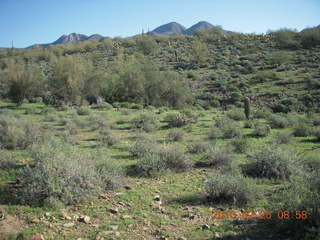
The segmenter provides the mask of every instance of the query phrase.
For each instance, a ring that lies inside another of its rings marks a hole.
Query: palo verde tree
[[[4,69],[1,73],[1,85],[5,90],[4,95],[10,99],[10,100],[20,106],[26,98],[31,98],[40,95],[44,87],[44,75],[38,66],[31,64],[26,64],[23,62],[16,62],[15,60],[11,60],[7,62],[6,61]]]

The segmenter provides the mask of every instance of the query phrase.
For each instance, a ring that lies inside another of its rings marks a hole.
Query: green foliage
[[[129,151],[132,156],[141,158],[142,157],[146,154],[150,152],[154,149],[158,147],[157,144],[157,140],[152,136],[144,134],[139,134],[141,135],[138,135],[136,140],[134,144],[130,147]]]
[[[246,118],[246,117],[243,111],[242,111],[239,109],[235,108],[230,110],[227,112],[227,115],[230,119],[235,120],[245,120]]]
[[[275,135],[274,143],[277,144],[287,144],[292,140],[293,136],[291,132],[286,131],[284,132],[278,132],[276,136]]]
[[[269,134],[271,130],[270,126],[266,124],[259,121],[257,122],[255,122],[253,126],[253,130],[252,135],[256,137],[265,137]]]
[[[308,48],[312,48],[320,45],[320,28],[318,27],[314,27],[316,28],[312,28],[304,29],[301,33],[301,43],[303,47]]]
[[[225,165],[226,165],[230,166],[232,162],[233,158],[233,157],[230,150],[226,147],[216,145],[212,147],[207,151],[206,152],[202,160],[209,166],[218,167]]]
[[[29,153],[35,163],[24,168],[18,178],[23,187],[20,192],[21,202],[33,205],[42,206],[56,207],[62,204],[68,205],[90,200],[96,197],[99,192],[114,186],[110,182],[110,178],[115,175],[113,171],[106,171],[106,167],[102,170],[98,165],[102,156],[96,153],[82,152],[56,138],[51,136],[50,140],[41,141],[41,144],[36,144]],[[110,161],[103,164],[110,167]]]
[[[210,178],[205,187],[207,195],[208,200],[214,203],[225,204],[232,204],[238,206],[243,206],[253,202],[257,194],[256,189],[249,179],[239,176],[215,174]]]
[[[77,109],[77,114],[80,115],[90,115],[90,108],[86,107],[80,107],[78,108]]]
[[[155,115],[151,113],[144,113],[139,116],[133,119],[131,122],[134,129],[139,129],[143,131],[150,132],[155,130],[158,129],[159,125],[159,121],[156,115]]]
[[[100,142],[104,145],[108,146],[112,146],[118,143],[118,139],[113,135],[109,129],[103,129],[99,131],[99,135],[98,138],[99,142]]]
[[[143,54],[148,55],[152,54],[153,53],[158,49],[158,45],[155,40],[151,37],[144,35],[140,36],[136,39],[137,45],[138,48]]]
[[[14,117],[6,116],[0,116],[0,148],[11,149],[17,150],[18,149],[25,149],[36,141],[40,134],[40,127],[35,123],[29,120],[23,119],[19,119]]]
[[[174,129],[170,130],[168,134],[168,138],[172,141],[176,142],[177,141],[182,141],[184,137],[184,132],[182,130],[178,129]]]
[[[209,151],[212,146],[212,144],[208,142],[195,142],[191,144],[188,147],[188,152],[191,153],[199,154],[200,153],[204,153],[208,151]]]
[[[297,122],[293,128],[293,135],[296,137],[305,137],[310,136],[310,135],[312,132],[312,128],[309,124],[302,121]]]
[[[205,43],[198,40],[195,40],[192,45],[193,57],[194,55],[195,63],[199,65],[201,65],[200,66],[205,64],[208,60],[208,52],[207,45]]]
[[[5,152],[0,151],[0,171],[3,170],[8,170],[12,169],[17,168],[18,164],[15,158],[10,155],[5,153]]]
[[[151,151],[144,154],[142,158],[138,160],[137,167],[137,171],[143,175],[152,176],[156,176],[165,172],[169,170],[180,172],[188,170],[192,167],[193,163],[183,151],[180,147],[174,146],[167,146],[163,145],[151,150]]]
[[[296,157],[295,153],[287,149],[275,146],[263,146],[252,153],[250,157],[252,162],[243,166],[243,171],[246,175],[257,178],[269,178],[282,179],[286,180],[290,178],[290,177],[293,172],[293,166],[298,167],[298,163],[296,161]]]
[[[298,35],[295,31],[288,29],[281,29],[277,31],[272,33],[278,46],[278,47],[286,49],[295,49],[299,47]]]
[[[237,137],[239,138],[234,138],[231,142],[231,144],[235,152],[240,153],[245,153],[248,147],[248,142],[247,138],[241,137]]]
[[[186,114],[178,112],[179,113],[170,113],[166,115],[165,120],[168,124],[168,127],[172,128],[177,127],[182,127],[188,125],[191,121],[191,120]]]
[[[272,129],[273,128],[284,128],[288,127],[288,123],[289,124],[287,119],[286,118],[286,117],[279,115],[275,114],[271,114],[267,119]]]

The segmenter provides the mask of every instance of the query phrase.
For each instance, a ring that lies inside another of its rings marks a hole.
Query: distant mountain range
[[[214,28],[218,28],[215,26],[205,21],[201,21],[187,29],[182,25],[176,22],[172,22],[167,24],[162,25],[149,32],[145,33],[150,36],[165,35],[176,35],[180,34],[187,35],[191,35],[195,33],[200,30],[206,30]],[[72,33],[68,35],[63,35],[55,41],[51,43],[41,44],[35,44],[27,48],[32,48],[36,46],[40,46],[47,47],[50,45],[62,44],[66,44],[87,41],[91,41],[98,42],[109,38],[98,34],[94,34],[90,36],[87,36],[83,34],[73,33]],[[225,33],[231,33],[230,31],[222,30]]]

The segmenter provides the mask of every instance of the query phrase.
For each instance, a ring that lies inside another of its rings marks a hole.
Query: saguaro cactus
[[[247,120],[251,119],[250,118],[250,99],[249,97],[245,97],[244,102],[244,110]]]

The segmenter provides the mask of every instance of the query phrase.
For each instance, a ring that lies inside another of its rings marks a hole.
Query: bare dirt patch
[[[3,234],[17,234],[22,232],[26,227],[26,226],[25,222],[19,219],[18,217],[10,215],[6,215],[8,216],[5,216],[5,219],[0,221],[0,236]]]

